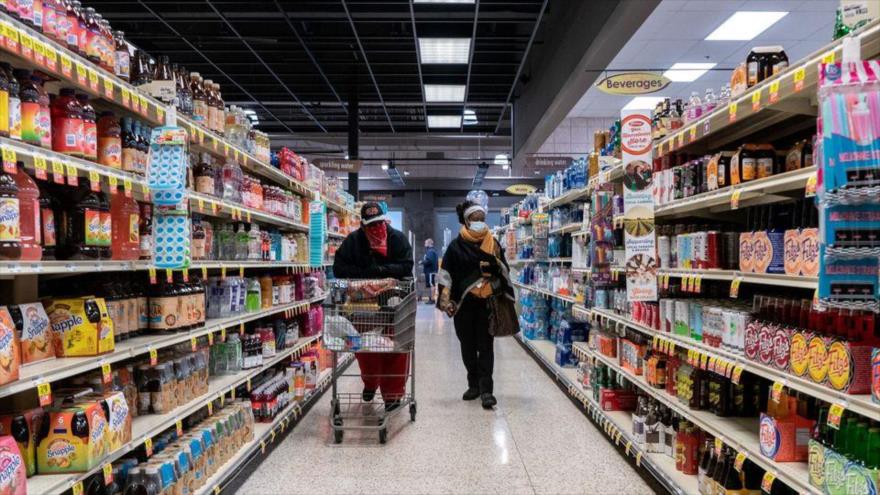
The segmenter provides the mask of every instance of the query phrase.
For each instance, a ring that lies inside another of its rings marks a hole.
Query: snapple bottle
[[[21,260],[36,261],[42,259],[40,211],[40,192],[34,180],[24,172],[24,166],[23,162],[17,162],[17,171],[14,178],[18,191],[18,196],[20,219]]]
[[[21,258],[20,219],[20,212],[18,194],[15,178],[11,175],[0,169],[0,260],[16,260]]]
[[[35,73],[30,77],[37,89],[38,95],[38,104],[39,104],[37,121],[38,131],[40,138],[40,146],[47,149],[51,149],[52,145],[51,128],[50,103],[50,97],[44,86],[44,77],[40,74]]]
[[[9,76],[4,69],[0,66],[0,136],[9,137]]]
[[[82,116],[82,109],[75,95],[75,90],[71,88],[62,88],[58,97],[52,102],[51,113],[53,129],[53,139],[52,150],[75,157],[83,157],[83,150],[81,146],[83,139],[84,124]]]
[[[88,160],[97,161],[97,136],[96,113],[89,101],[87,95],[79,93],[76,97],[82,109],[83,125],[83,157]]]
[[[74,193],[66,207],[61,209],[62,216],[58,257],[62,259],[100,259],[102,255],[102,248],[101,231],[103,202],[100,194],[90,190],[88,179],[80,178],[80,185]]]
[[[118,119],[112,111],[104,111],[97,123],[97,157],[100,164],[118,169],[122,167],[122,151],[121,130]]]
[[[56,241],[56,218],[61,216],[56,216],[56,211],[58,207],[57,199],[49,192],[49,184],[40,183],[38,186],[40,190],[39,204],[40,210],[40,236],[42,247],[42,259],[55,259]]]
[[[140,256],[140,246],[139,231],[140,217],[138,203],[132,198],[126,197],[121,188],[117,193],[112,196],[110,210],[112,225],[112,260],[138,260]]]
[[[23,69],[15,69],[14,74],[20,85],[21,115],[21,137],[24,142],[37,146],[41,146],[40,123],[40,93],[34,81],[31,77],[31,71]]]

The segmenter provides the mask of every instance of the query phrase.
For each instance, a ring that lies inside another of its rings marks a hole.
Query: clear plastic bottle
[[[697,92],[693,91],[688,101],[687,121],[692,122],[700,118],[702,114],[702,104],[699,96]]]
[[[23,162],[17,162],[17,171],[14,177],[18,192],[20,235],[21,259],[35,261],[42,259],[40,209],[40,192],[36,183],[24,170]]]
[[[712,89],[713,88],[707,88],[703,100],[703,106],[702,113],[705,115],[711,113],[717,106],[717,99]]]
[[[252,260],[260,260],[262,256],[262,236],[258,225],[255,223],[250,225],[248,233],[248,246],[247,259]]]
[[[225,223],[217,230],[216,235],[217,239],[216,248],[217,252],[216,253],[215,258],[219,260],[230,260],[234,259],[234,245],[232,244],[233,238],[233,234],[231,224]]]
[[[720,92],[717,105],[720,107],[726,107],[730,101],[731,91],[731,87],[729,83],[723,86]]]
[[[248,259],[248,246],[250,238],[244,223],[239,223],[236,232],[235,237],[236,253],[235,260],[240,261]]]
[[[223,179],[223,199],[229,200],[237,203],[241,203],[241,189],[243,181],[243,173],[240,167],[232,160],[227,160],[222,169]]]

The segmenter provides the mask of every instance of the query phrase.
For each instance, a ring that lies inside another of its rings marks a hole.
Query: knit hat
[[[361,209],[361,215],[362,225],[368,225],[375,222],[387,220],[382,209],[378,203],[374,202],[368,202],[363,205]]]

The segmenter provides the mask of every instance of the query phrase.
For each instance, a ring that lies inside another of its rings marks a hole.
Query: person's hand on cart
[[[457,309],[455,303],[451,301],[447,301],[444,305],[443,311],[448,315],[446,316],[453,317],[455,314]]]

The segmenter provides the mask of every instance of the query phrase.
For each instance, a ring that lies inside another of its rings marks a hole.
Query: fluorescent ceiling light
[[[713,68],[718,64],[715,63],[676,63],[663,73],[663,76],[674,82],[690,82],[694,81],[703,75],[709,70]]]
[[[497,165],[501,165],[506,167],[508,164],[509,159],[507,155],[505,154],[496,154],[494,158],[494,164]]]
[[[256,113],[254,110],[250,109],[244,109],[243,112],[244,114],[249,115],[255,115]]]
[[[465,85],[432,84],[424,84],[425,101],[431,103],[436,102],[463,102],[465,95]]]
[[[471,38],[419,38],[419,50],[422,64],[467,64],[469,61]]]
[[[461,126],[462,117],[459,115],[427,115],[428,128],[457,128]]]
[[[389,167],[387,163],[384,163],[380,165],[381,169],[387,171]]]
[[[464,125],[474,125],[478,123],[478,119],[477,118],[474,110],[465,109],[463,118],[464,122]]]
[[[705,38],[705,40],[718,41],[746,41],[754,38],[785,16],[789,12],[779,11],[737,11]]]
[[[430,3],[441,4],[474,4],[476,0],[413,0],[413,3],[432,4]]]
[[[657,103],[663,101],[666,97],[644,96],[635,97],[621,109],[624,110],[653,110]]]
[[[404,170],[404,174],[405,176],[409,176],[410,174],[410,172],[406,170]]]

